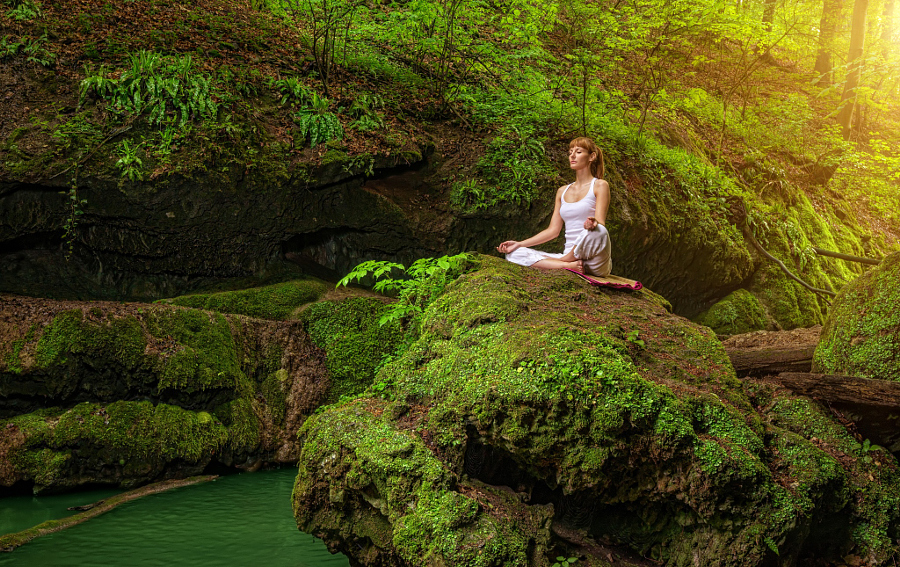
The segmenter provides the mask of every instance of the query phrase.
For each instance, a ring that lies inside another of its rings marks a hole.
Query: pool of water
[[[0,553],[0,565],[43,566],[164,566],[183,565],[192,567],[262,565],[269,567],[350,567],[344,555],[331,555],[320,540],[298,531],[292,513],[290,496],[296,472],[292,468],[220,477],[214,481],[148,496],[126,503],[107,513],[63,531],[36,539],[10,553]],[[107,491],[43,497],[16,497],[0,499],[1,532],[17,531],[48,519],[67,516],[66,507],[89,503],[114,493]]]

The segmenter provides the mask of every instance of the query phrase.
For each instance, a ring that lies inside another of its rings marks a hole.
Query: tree
[[[852,17],[850,46],[848,56],[849,67],[839,108],[838,122],[841,126],[844,139],[849,140],[851,129],[851,124],[855,103],[856,91],[859,85],[859,80],[862,69],[865,41],[868,0],[855,0]]]
[[[359,0],[285,0],[284,4],[298,28],[302,28],[305,22],[311,32],[312,47],[315,64],[326,95],[329,96],[329,81],[333,67],[338,37],[342,32],[346,43],[354,14],[359,4]]]
[[[819,75],[818,84],[824,87],[833,83],[833,70],[831,58],[832,45],[836,32],[837,26],[843,6],[843,0],[823,0],[823,6],[818,39],[818,52],[814,69]]]

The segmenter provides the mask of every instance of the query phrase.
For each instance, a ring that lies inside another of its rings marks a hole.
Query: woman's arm
[[[589,217],[585,222],[584,227],[589,230],[593,230],[599,225],[605,226],[610,199],[610,190],[607,182],[601,179],[594,185],[594,192],[596,200],[595,213],[593,217]]]
[[[563,186],[558,189],[555,199],[555,207],[548,228],[540,232],[533,236],[522,241],[505,241],[498,246],[497,250],[502,253],[510,253],[521,247],[528,247],[544,243],[554,239],[558,236],[564,224],[560,214],[561,198],[563,192],[566,186]]]

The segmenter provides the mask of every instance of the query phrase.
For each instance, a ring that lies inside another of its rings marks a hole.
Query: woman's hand
[[[506,241],[502,243],[497,247],[498,251],[505,254],[511,253],[522,246],[518,241]]]
[[[595,217],[588,217],[583,225],[586,230],[592,231],[596,229],[599,224]]]

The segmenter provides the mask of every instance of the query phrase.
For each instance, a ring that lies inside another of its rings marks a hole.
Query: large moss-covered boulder
[[[168,476],[196,474],[211,464],[252,467],[265,462],[295,462],[299,449],[295,434],[303,420],[321,403],[331,385],[322,351],[311,342],[300,322],[275,322],[172,306],[93,302],[57,302],[2,295],[0,307],[0,488],[31,484],[36,491],[55,490],[95,483],[133,485]]]
[[[816,371],[890,380],[900,380],[900,253],[895,253],[885,258],[879,266],[873,268],[844,288],[836,298],[823,329],[820,341],[815,353],[813,363]]]
[[[750,389],[737,380],[722,347],[710,330],[668,312],[648,295],[594,289],[570,274],[526,269],[492,258],[480,257],[480,267],[456,280],[424,311],[419,339],[401,356],[380,370],[375,382],[384,389],[325,409],[303,424],[302,449],[293,500],[298,525],[365,565],[548,565],[556,556],[576,554],[599,566],[612,551],[619,557],[643,556],[670,565],[761,565],[853,555],[877,565],[897,550],[900,478],[896,459],[879,449],[864,448],[814,402],[759,384]],[[497,525],[495,518],[512,518],[512,523]]]

